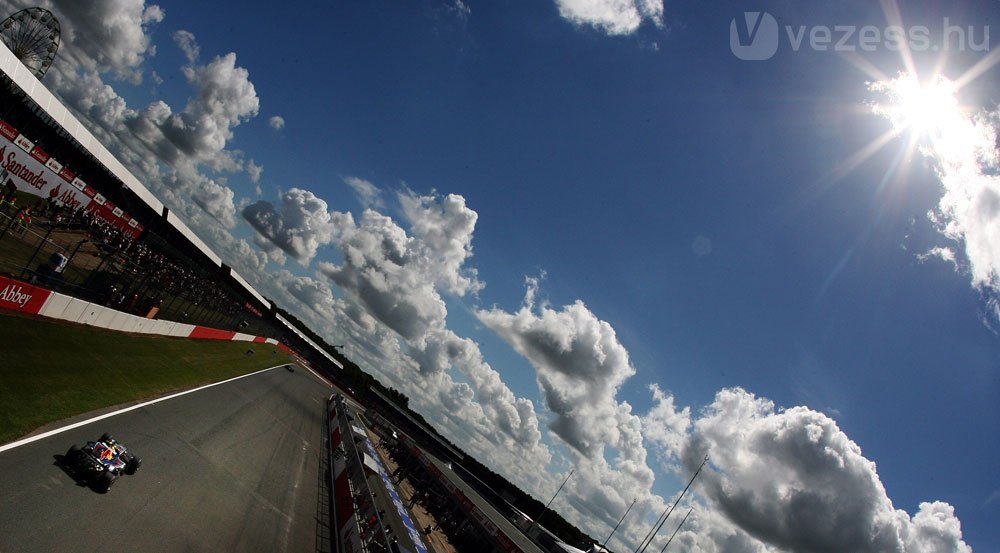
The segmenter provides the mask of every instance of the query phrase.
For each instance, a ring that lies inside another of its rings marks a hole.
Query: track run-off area
[[[335,389],[308,370],[298,366],[291,372],[281,366],[137,406],[87,423],[100,413],[84,414],[63,425],[67,430],[47,433],[0,451],[0,552],[40,552],[86,550],[182,552],[253,551],[328,551],[325,470],[325,401]],[[102,495],[79,483],[61,467],[61,459],[71,445],[94,440],[106,431],[144,460],[137,474],[121,477],[108,493]]]

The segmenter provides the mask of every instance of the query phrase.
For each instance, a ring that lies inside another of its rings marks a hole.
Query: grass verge
[[[133,335],[0,311],[0,444],[10,442],[29,433],[42,425],[101,408],[153,397],[229,378],[290,361],[291,357],[274,345],[259,343],[211,341]],[[245,354],[251,347],[255,353],[251,357]]]

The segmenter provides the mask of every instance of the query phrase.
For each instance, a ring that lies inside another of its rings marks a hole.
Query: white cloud
[[[933,258],[936,258],[951,264],[957,269],[958,267],[958,261],[954,250],[947,247],[934,247],[926,252],[917,256],[919,261],[923,262]]]
[[[214,218],[218,222],[226,228],[232,228],[236,225],[234,197],[233,190],[215,180],[199,174],[194,174],[185,178],[175,174],[178,178],[170,178],[168,182],[174,183],[175,188],[187,193],[193,202]]]
[[[483,358],[478,345],[470,339],[460,337],[450,330],[436,330],[425,340],[426,346],[422,349],[410,353],[424,371],[442,372],[451,367],[459,369],[468,379],[475,394],[475,399],[490,423],[489,428],[500,430],[512,439],[512,445],[529,450],[539,449],[541,436],[533,403],[528,399],[516,397],[500,376]]]
[[[622,383],[635,373],[626,351],[609,323],[599,320],[580,300],[557,311],[544,304],[536,307],[534,302],[538,280],[528,279],[528,290],[524,304],[516,313],[508,313],[496,307],[476,312],[478,319],[505,340],[519,353],[527,358],[536,369],[547,407],[557,415],[549,427],[569,445],[588,457],[602,456],[605,444],[618,445],[621,435],[617,419],[620,408],[615,396]]]
[[[454,14],[458,18],[463,21],[467,20],[471,14],[471,10],[469,6],[460,0],[455,0],[451,6],[447,6],[447,9]]]
[[[971,553],[971,549],[961,540],[960,525],[951,507],[943,502],[923,503],[914,518],[894,508],[872,462],[863,456],[860,447],[846,436],[830,417],[805,407],[777,409],[772,402],[737,388],[720,390],[711,404],[694,420],[690,431],[678,449],[677,430],[684,425],[684,413],[678,413],[670,397],[653,390],[657,404],[646,420],[648,428],[655,420],[680,421],[664,431],[646,430],[667,458],[681,458],[690,473],[707,453],[712,461],[700,477],[696,488],[708,502],[707,508],[726,519],[728,524],[774,548],[805,553],[925,551]],[[706,550],[706,543],[691,550]]]
[[[191,32],[184,30],[179,30],[174,33],[173,38],[175,42],[185,55],[189,64],[194,64],[198,59],[200,55],[200,48],[197,43],[195,37]]]
[[[285,121],[283,117],[279,116],[273,116],[269,118],[268,123],[271,128],[275,130],[279,130],[283,129],[285,125]]]
[[[649,21],[662,27],[663,15],[663,5],[662,0],[555,0],[561,16],[578,25],[588,25],[610,35],[627,35],[635,32],[644,21]]]
[[[373,317],[405,341],[409,362],[395,362],[396,372],[391,374],[396,382],[413,380],[415,371],[421,375],[414,390],[418,396],[429,396],[424,402],[439,412],[446,403],[453,406],[472,392],[476,404],[476,417],[467,420],[446,417],[452,435],[460,434],[477,445],[477,451],[497,459],[516,451],[545,465],[552,456],[540,441],[541,435],[532,401],[515,396],[492,367],[483,358],[478,345],[446,328],[447,307],[440,293],[447,292],[459,295],[482,288],[473,271],[464,265],[471,254],[471,241],[477,214],[466,206],[462,196],[420,196],[406,190],[398,196],[412,235],[389,217],[367,208],[357,223],[349,213],[336,213],[332,242],[343,252],[344,260],[342,264],[320,263],[320,270]],[[451,369],[462,371],[468,383],[455,383],[447,373]],[[431,383],[440,387],[432,393],[420,388]],[[507,463],[505,473],[511,475],[515,466]]]
[[[466,206],[465,200],[461,195],[452,194],[439,198],[433,195],[422,196],[406,191],[399,194],[398,198],[417,244],[415,257],[426,273],[434,276],[433,284],[461,297],[470,292],[475,294],[485,286],[478,278],[475,268],[464,269],[463,265],[472,254],[472,238],[478,214]]]
[[[566,454],[581,476],[569,482],[563,504],[573,510],[562,512],[572,521],[589,531],[604,532],[603,524],[613,524],[631,498],[638,498],[641,511],[656,510],[663,502],[651,492],[655,476],[648,465],[641,418],[632,412],[631,404],[617,400],[618,390],[625,381],[635,373],[626,350],[609,323],[598,319],[580,300],[556,310],[546,304],[536,305],[539,280],[529,277],[524,303],[518,311],[510,314],[496,307],[475,312],[479,320],[507,342],[534,366],[545,404],[553,416],[547,428],[567,446]],[[639,522],[629,522],[624,534],[639,532]]]
[[[653,408],[642,418],[643,434],[646,440],[658,447],[659,451],[669,456],[663,459],[667,462],[673,462],[686,440],[691,423],[691,415],[689,406],[678,410],[673,396],[662,391],[658,385],[653,384],[649,387],[655,403]]]
[[[475,277],[475,270],[463,265],[471,254],[471,241],[477,214],[466,206],[462,196],[418,196],[407,191],[397,195],[413,233],[413,237],[389,217],[369,209],[365,210],[357,224],[349,213],[336,214],[337,224],[333,241],[344,254],[344,262],[340,265],[328,263],[320,264],[321,270],[341,287],[350,292],[377,318],[394,330],[418,349],[426,348],[426,339],[431,331],[443,329],[446,308],[437,288],[457,295],[478,291],[484,285]]]
[[[316,255],[319,248],[331,242],[335,233],[334,218],[328,210],[327,203],[309,191],[297,188],[293,188],[282,195],[280,209],[269,202],[260,200],[243,208],[242,215],[260,235],[297,260],[304,266],[308,265]]]
[[[263,167],[259,165],[252,159],[247,162],[246,169],[247,173],[251,183],[255,184],[259,184],[263,171]],[[258,190],[257,194],[259,197],[260,193]]]
[[[259,110],[259,101],[246,69],[236,66],[236,54],[231,53],[214,59],[207,65],[193,65],[184,67],[183,72],[198,94],[189,101],[182,112],[172,115],[160,125],[160,130],[180,152],[196,161],[210,164],[214,167],[231,168],[232,157],[225,150],[226,142],[232,138],[234,127],[257,114]]]
[[[446,309],[444,302],[434,289],[433,280],[415,264],[412,238],[389,217],[371,210],[365,210],[357,224],[349,213],[341,215],[337,244],[344,256],[343,264],[321,263],[319,269],[339,286],[353,295],[372,315],[419,348],[424,347],[426,336],[432,328],[438,328],[444,320]]]
[[[384,208],[385,205],[381,197],[381,190],[371,182],[367,180],[352,176],[343,177],[343,181],[353,190],[359,202],[364,208]]]

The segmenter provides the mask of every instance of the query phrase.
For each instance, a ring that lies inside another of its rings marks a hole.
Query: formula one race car
[[[66,467],[79,479],[86,482],[97,491],[105,493],[123,473],[130,475],[135,473],[141,464],[141,458],[135,456],[106,432],[98,440],[89,442],[81,448],[74,445],[67,452],[64,461]]]

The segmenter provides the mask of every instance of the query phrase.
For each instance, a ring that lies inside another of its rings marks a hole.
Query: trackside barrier
[[[366,471],[379,475],[384,486],[389,495],[389,502],[396,508],[408,537],[417,553],[428,553],[416,526],[410,518],[377,455],[371,441],[349,410],[343,395],[335,394],[329,398],[327,408],[331,494],[330,532],[336,553],[399,553],[406,550],[401,543],[397,543],[403,529],[397,528],[398,533],[392,534],[383,517],[385,510],[379,510]]]
[[[0,309],[31,314],[113,330],[133,333],[199,339],[238,341],[275,345],[300,359],[298,353],[274,339],[212,328],[162,320],[150,319],[115,310],[104,306],[63,295],[38,286],[0,275]]]

